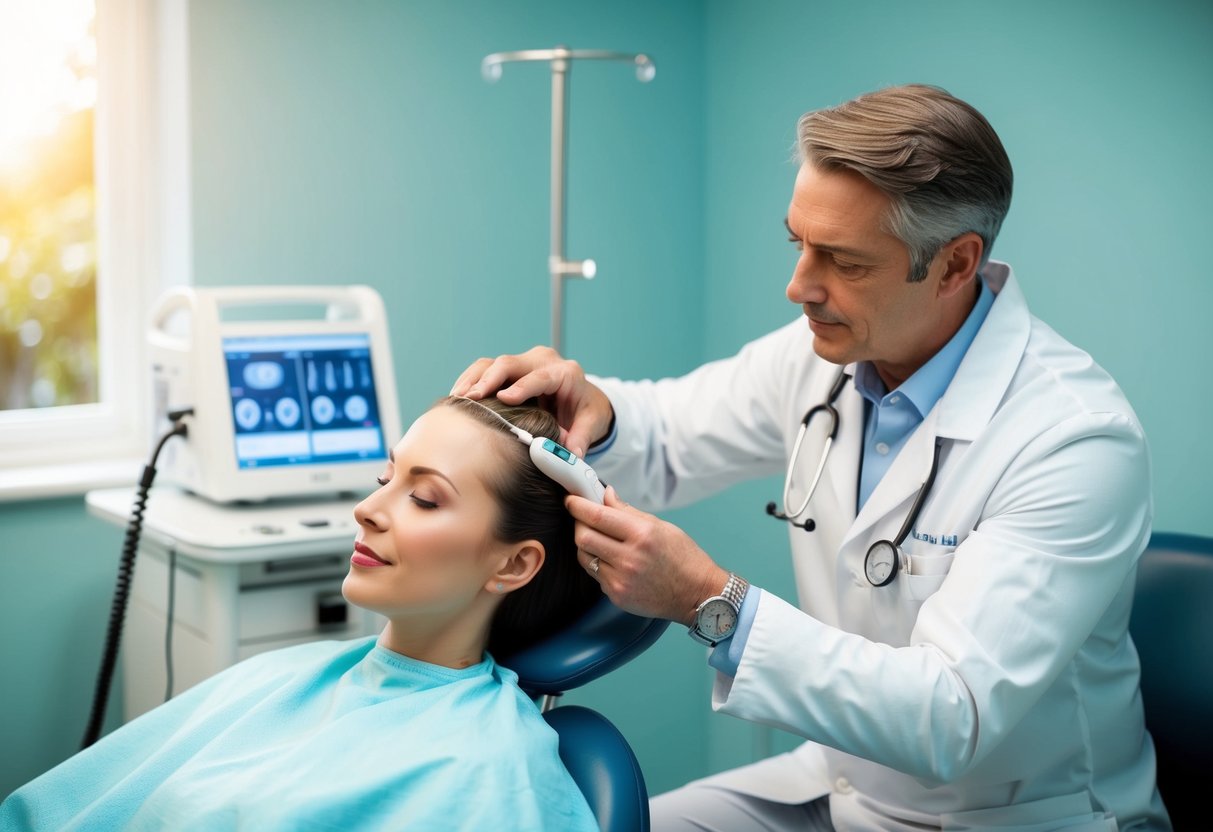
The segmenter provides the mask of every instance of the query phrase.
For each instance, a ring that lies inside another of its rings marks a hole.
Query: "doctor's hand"
[[[602,391],[587,380],[584,372],[577,362],[565,359],[549,347],[538,346],[520,355],[503,355],[494,359],[482,358],[473,363],[459,376],[449,394],[477,400],[494,395],[505,404],[518,405],[532,398],[538,398],[540,406],[553,414],[562,430],[561,443],[575,454],[584,457],[587,447],[607,436],[614,415],[610,401]]]
[[[637,615],[666,619],[690,626],[694,619],[696,607],[706,599],[721,592],[729,575],[680,528],[624,503],[612,487],[607,488],[605,506],[571,494],[565,503],[575,520],[575,536],[580,564],[598,579],[604,592],[616,606]]]

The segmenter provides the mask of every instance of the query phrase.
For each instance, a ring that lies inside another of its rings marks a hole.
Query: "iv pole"
[[[573,60],[599,60],[620,61],[634,64],[638,81],[646,83],[655,77],[655,66],[647,55],[595,50],[573,50],[560,46],[547,50],[527,50],[489,54],[482,60],[481,71],[486,81],[495,83],[501,76],[504,62],[547,61],[551,64],[552,80],[551,159],[551,245],[548,264],[551,281],[551,346],[562,355],[563,280],[573,277],[592,279],[596,273],[596,262],[591,259],[571,261],[565,257],[565,200],[566,190],[568,77]]]

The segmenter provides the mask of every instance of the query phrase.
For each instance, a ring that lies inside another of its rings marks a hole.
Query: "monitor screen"
[[[235,437],[235,456],[240,470],[268,466],[328,464],[387,457],[375,385],[369,334],[227,337],[223,343]]]

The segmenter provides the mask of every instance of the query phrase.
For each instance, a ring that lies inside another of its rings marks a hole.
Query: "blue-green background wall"
[[[760,2],[411,1],[209,0],[190,5],[194,276],[199,285],[368,282],[382,293],[389,308],[403,417],[413,419],[475,357],[519,350],[547,340],[548,155],[549,73],[539,65],[510,65],[495,86],[480,80],[479,61],[488,52],[557,45],[650,52],[659,61],[656,81],[641,86],[622,65],[577,65],[572,80],[568,251],[600,262],[597,280],[568,285],[567,351],[594,372],[635,377],[671,374],[726,353],[797,314],[781,295],[794,259],[780,226],[796,168],[790,161],[797,115],[887,84],[916,81],[939,84],[979,106],[1002,136],[1016,169],[1016,197],[994,256],[1012,261],[1034,311],[1115,374],[1145,422],[1154,450],[1158,528],[1213,535],[1205,494],[1213,453],[1199,437],[1207,412],[1213,295],[1200,258],[1211,226],[1213,119],[1213,8],[1206,2],[918,3],[866,0],[846,5],[784,0]],[[72,753],[83,730],[120,542],[120,532],[86,516],[79,498],[0,505],[0,795]],[[632,741],[654,792],[792,742],[709,712],[703,654],[679,632],[669,632],[653,650],[613,676],[569,697],[606,712]],[[724,563],[777,592],[791,593],[784,531],[761,514],[779,483],[742,486],[699,506],[669,514]]]

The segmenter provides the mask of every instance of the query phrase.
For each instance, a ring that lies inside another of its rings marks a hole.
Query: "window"
[[[167,284],[158,275],[176,274],[176,282],[188,281],[188,227],[186,96],[186,0],[0,0],[0,500],[80,492],[96,486],[133,483],[149,445],[147,373],[143,341],[148,306]]]
[[[93,10],[89,0],[53,1],[39,4],[0,4],[0,205],[0,411],[97,403],[96,330],[96,233],[93,160],[96,87],[96,39],[92,32]]]

